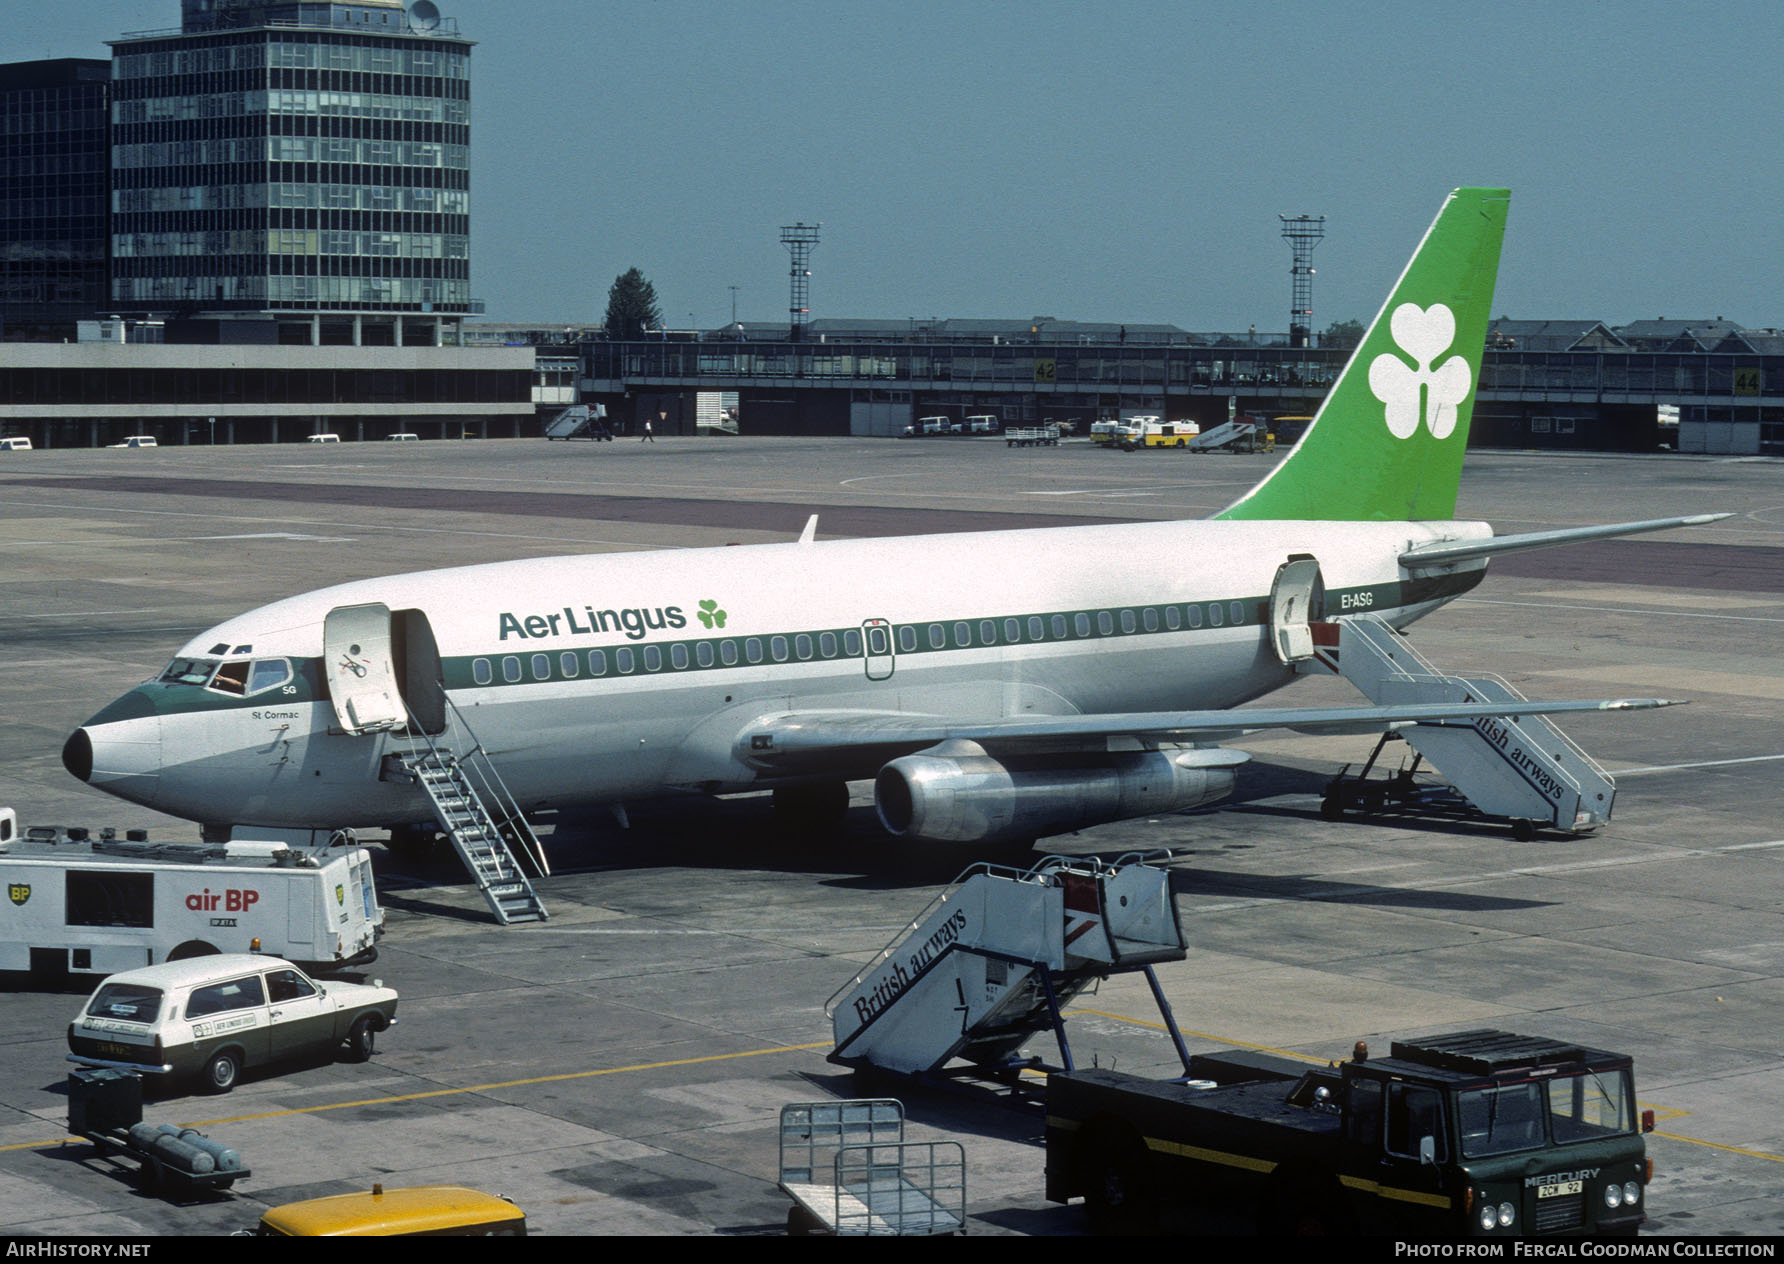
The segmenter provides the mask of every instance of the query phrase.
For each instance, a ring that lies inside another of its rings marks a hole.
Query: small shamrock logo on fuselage
[[[718,608],[716,600],[702,600],[698,602],[699,609],[696,616],[707,629],[724,628],[726,621],[726,612]]]
[[[1389,328],[1398,347],[1414,360],[1412,369],[1391,352],[1379,355],[1370,364],[1368,378],[1372,392],[1384,404],[1386,425],[1396,438],[1411,438],[1423,422],[1437,440],[1451,435],[1459,418],[1459,407],[1473,386],[1471,368],[1461,355],[1453,355],[1440,366],[1433,367],[1434,361],[1455,341],[1455,319],[1450,309],[1439,302],[1421,310],[1415,303],[1404,303],[1393,311]]]

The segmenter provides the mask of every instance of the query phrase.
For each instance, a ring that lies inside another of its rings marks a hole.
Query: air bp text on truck
[[[135,830],[122,839],[113,832],[33,827],[20,832],[13,809],[0,807],[0,872],[8,898],[0,907],[0,970],[103,975],[203,954],[261,951],[322,971],[373,961],[385,914],[378,904],[368,852],[352,845],[299,850],[281,842],[154,843]]]

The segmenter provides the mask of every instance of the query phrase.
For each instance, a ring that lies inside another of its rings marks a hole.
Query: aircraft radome
[[[1287,685],[1297,674],[1279,651],[1283,622],[1366,611],[1402,628],[1479,585],[1493,553],[1708,521],[1700,517],[1495,537],[1489,524],[1453,519],[1509,198],[1505,189],[1465,188],[1451,193],[1301,442],[1255,488],[1213,519],[932,536],[795,543],[522,560],[349,582],[251,610],[190,640],[160,674],[102,708],[65,743],[64,764],[88,784],[163,812],[222,828],[406,827],[434,821],[434,807],[407,765],[428,740],[455,752],[481,746],[523,812],[623,806],[650,798],[774,789],[782,807],[840,813],[849,780],[874,778],[881,821],[893,835],[976,844],[1025,839],[1202,804],[1227,794],[1243,756],[1216,743],[1264,727],[1343,731],[1492,715],[1484,704],[1234,708]],[[1664,705],[1643,700],[1519,704],[1521,713]],[[1040,552],[1048,567],[986,569],[986,559]],[[1286,592],[1278,576],[1291,559],[1314,560]]]

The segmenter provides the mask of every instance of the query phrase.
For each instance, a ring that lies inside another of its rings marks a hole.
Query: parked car
[[[403,432],[391,434],[387,437],[388,441],[397,442],[419,441],[419,435],[415,433]]]
[[[154,448],[159,446],[157,440],[154,436],[144,435],[127,436],[122,442],[108,446],[115,448],[124,449],[145,448]]]
[[[0,451],[17,450],[33,450],[33,445],[29,437],[17,436],[0,437]]]
[[[314,433],[307,437],[307,442],[314,444],[337,444],[341,442],[338,433]]]
[[[114,974],[101,983],[67,1029],[71,1062],[181,1078],[195,1076],[206,1091],[223,1094],[233,1088],[244,1069],[323,1053],[343,1045],[350,1060],[367,1061],[374,1051],[376,1035],[396,1022],[397,993],[376,980],[372,985],[314,981],[287,960],[257,954],[215,954]]]

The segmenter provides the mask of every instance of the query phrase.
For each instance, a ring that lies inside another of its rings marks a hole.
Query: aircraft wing
[[[1608,700],[1481,702],[1309,707],[1268,707],[1201,711],[1044,715],[964,721],[941,716],[855,711],[788,713],[763,717],[739,736],[738,753],[751,764],[780,771],[818,766],[848,751],[859,755],[870,749],[889,759],[949,740],[966,740],[997,748],[1035,750],[1081,748],[1088,742],[1116,738],[1210,743],[1231,740],[1259,730],[1283,728],[1315,734],[1377,733],[1400,725],[1468,721],[1493,716],[1639,710],[1680,704],[1670,699],[1632,698]]]
[[[1671,518],[1513,534],[1466,541],[1440,541],[1416,547],[1399,556],[1402,565],[1415,570],[1506,553],[1704,524],[1731,517],[1728,512]]]

